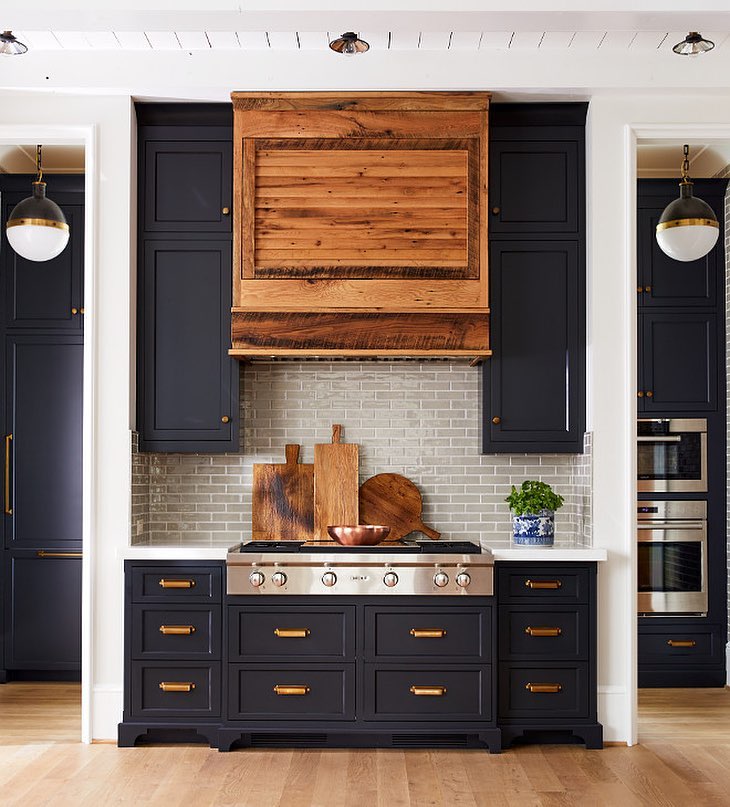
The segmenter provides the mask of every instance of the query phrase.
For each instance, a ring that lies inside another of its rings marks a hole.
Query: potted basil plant
[[[535,480],[525,480],[519,489],[512,485],[511,494],[504,500],[509,504],[512,514],[513,540],[515,544],[535,546],[554,545],[554,512],[564,504],[564,498],[553,491],[549,484]]]

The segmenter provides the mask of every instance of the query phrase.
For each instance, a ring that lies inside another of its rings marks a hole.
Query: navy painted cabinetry
[[[483,453],[518,452],[582,452],[585,417],[585,167],[584,142],[585,104],[493,104],[490,110],[490,212],[489,216],[491,341],[494,356],[483,364]]]
[[[238,450],[239,363],[227,355],[230,343],[232,204],[232,113],[229,105],[146,105],[137,105],[139,155],[138,426],[142,451],[221,452]]]

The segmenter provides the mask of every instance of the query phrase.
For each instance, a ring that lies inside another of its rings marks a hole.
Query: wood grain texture
[[[234,109],[258,109],[281,110],[305,109],[320,110],[363,110],[380,111],[384,110],[419,111],[456,110],[486,111],[489,106],[490,94],[483,92],[379,92],[301,92],[297,93],[285,92],[242,92],[234,91],[231,96]]]
[[[314,465],[298,463],[300,445],[285,445],[286,464],[253,464],[252,504],[252,540],[312,540],[314,521]]]
[[[361,523],[386,525],[392,527],[387,541],[397,540],[414,531],[419,531],[435,541],[440,537],[440,533],[424,524],[421,518],[423,506],[421,494],[416,485],[410,480],[399,474],[384,473],[372,477],[360,486],[359,495],[359,510]]]
[[[277,350],[306,351],[343,349],[377,351],[464,351],[482,355],[489,350],[489,322],[486,314],[429,313],[315,313],[233,312],[232,317],[232,349],[243,354],[250,350]]]
[[[327,533],[327,526],[342,525],[355,525],[359,523],[358,516],[359,445],[341,443],[342,426],[333,424],[332,442],[328,444],[315,444],[314,451],[314,534],[315,540],[332,540]]]

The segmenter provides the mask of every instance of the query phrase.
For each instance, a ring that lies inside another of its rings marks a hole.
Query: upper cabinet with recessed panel
[[[489,354],[486,218],[488,94],[477,93],[234,93],[234,252],[232,354],[240,356],[273,355],[442,355],[483,356]]]

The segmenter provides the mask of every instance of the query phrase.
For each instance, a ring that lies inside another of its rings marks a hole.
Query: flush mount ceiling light
[[[339,53],[350,56],[366,52],[369,48],[369,44],[365,41],[358,38],[357,34],[353,32],[345,32],[338,38],[329,43],[329,47],[333,50]]]
[[[15,55],[22,55],[28,51],[28,47],[14,36],[11,31],[5,31],[0,34],[0,55],[10,56]]]
[[[696,260],[708,254],[716,244],[719,236],[719,223],[711,207],[704,201],[692,195],[693,184],[689,176],[689,145],[683,145],[684,158],[681,166],[682,178],[679,185],[681,195],[665,208],[656,227],[656,239],[663,252],[673,259],[686,262]]]
[[[70,233],[69,226],[63,213],[57,204],[46,197],[46,183],[42,181],[41,154],[41,145],[37,145],[36,155],[37,175],[36,181],[32,183],[33,191],[32,195],[18,203],[11,212],[6,225],[7,238],[14,251],[22,257],[37,262],[46,261],[54,258],[62,252],[68,242]]]
[[[690,32],[685,39],[672,47],[673,52],[679,55],[691,56],[695,56],[713,49],[715,47],[715,43],[709,40],[704,39],[700,33],[696,32]]]

